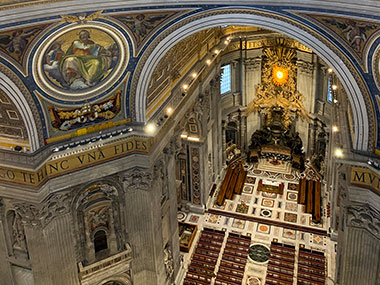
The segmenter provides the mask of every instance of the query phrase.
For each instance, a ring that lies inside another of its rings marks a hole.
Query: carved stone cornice
[[[152,184],[153,176],[151,171],[145,168],[141,168],[137,167],[126,171],[123,176],[124,188],[125,191],[135,191],[139,190],[150,191],[152,188]]]
[[[380,212],[373,208],[367,204],[357,204],[351,205],[346,207],[347,213],[347,225],[353,227],[362,228],[373,234],[376,238],[380,239],[379,235],[380,231]]]
[[[16,211],[21,217],[22,221],[25,225],[35,226],[44,228],[48,224],[56,217],[64,214],[69,212],[72,198],[70,193],[66,193],[62,194],[53,194],[44,201],[39,205],[34,204],[26,202],[17,203],[13,204]]]
[[[249,58],[245,59],[244,61],[245,67],[247,71],[256,71],[260,70],[261,66],[262,59],[261,56],[257,56],[259,57]]]
[[[315,64],[311,63],[301,60],[297,60],[297,67],[298,71],[311,76],[313,73],[315,69]]]

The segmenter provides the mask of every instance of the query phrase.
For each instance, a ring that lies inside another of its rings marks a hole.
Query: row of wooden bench
[[[312,220],[316,223],[320,223],[321,219],[321,183],[318,179],[317,181],[304,179],[300,179],[298,187],[299,194],[298,197],[298,203],[305,205],[305,212],[312,214]]]
[[[270,257],[268,263],[266,280],[266,284],[293,284],[295,255],[295,250],[294,246],[272,242],[270,250]],[[297,284],[312,285],[320,285],[325,284],[326,273],[325,268],[325,264],[326,260],[323,252],[314,251],[307,249],[299,248],[298,263]]]
[[[298,268],[297,281],[299,284],[312,285],[320,285],[325,284],[326,272],[326,259],[323,252],[308,250],[310,249],[299,248]]]
[[[241,195],[244,185],[246,179],[247,173],[244,168],[242,162],[237,162],[239,163],[231,164],[228,168],[226,174],[222,183],[216,200],[216,204],[220,206],[224,205],[225,199],[232,199],[234,194]]]
[[[275,242],[271,242],[270,255],[268,263],[266,279],[266,284],[281,284],[288,285],[286,284],[292,285],[293,283],[294,270],[295,254],[295,248],[292,246]]]
[[[242,284],[249,248],[251,241],[250,237],[243,236],[230,233],[228,237],[226,245],[224,250],[215,281],[215,285],[238,285]]]
[[[198,243],[196,247],[189,266],[187,272],[186,276],[184,280],[184,285],[201,285],[210,284],[213,277],[215,277],[215,267],[220,253],[221,247],[223,243],[225,233],[221,231],[205,228],[201,233]]]

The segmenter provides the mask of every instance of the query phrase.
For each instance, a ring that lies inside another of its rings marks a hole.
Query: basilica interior
[[[377,1],[367,1],[361,5],[352,1],[298,1],[296,5],[279,1],[268,4],[250,0],[227,4],[205,1],[200,4],[181,1],[172,2],[94,1],[7,1],[0,4],[0,285],[124,285],[137,284],[177,285],[372,284],[380,283],[380,140],[378,136],[380,75],[380,8]]]

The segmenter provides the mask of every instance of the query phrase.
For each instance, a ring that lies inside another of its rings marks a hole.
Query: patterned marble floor
[[[199,229],[206,227],[244,235],[250,236],[253,244],[261,244],[269,247],[272,241],[293,245],[297,251],[300,246],[309,249],[321,251],[326,253],[328,268],[328,276],[333,276],[335,260],[335,243],[328,238],[327,233],[328,222],[323,214],[322,224],[314,224],[311,220],[311,214],[304,213],[304,206],[297,204],[298,193],[297,188],[299,175],[296,171],[291,174],[283,174],[255,169],[249,169],[246,181],[241,195],[235,195],[233,200],[227,200],[222,207],[215,204],[217,193],[208,201],[205,214],[201,215],[193,213],[178,212],[178,219],[184,222],[198,225]],[[267,263],[260,263],[248,260],[242,285],[265,284]],[[267,183],[284,183],[283,195],[272,193],[257,191],[258,184],[260,179]],[[192,250],[184,256],[185,268],[191,257]],[[314,234],[312,229],[318,229],[322,234]],[[208,213],[208,210],[216,210],[220,214]],[[322,209],[326,209],[326,201],[322,202]],[[198,234],[193,242],[193,247],[197,243]],[[231,217],[235,214],[239,215],[239,218]],[[306,171],[307,176],[314,174]],[[294,275],[297,276],[297,270]]]

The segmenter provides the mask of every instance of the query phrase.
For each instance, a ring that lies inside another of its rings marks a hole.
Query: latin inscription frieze
[[[79,154],[75,154],[62,158],[46,162],[36,170],[32,171],[2,166],[0,164],[0,181],[27,185],[32,186],[38,186],[50,178],[54,177],[80,169],[133,153],[148,153],[151,146],[151,141],[147,138],[132,138],[87,151]]]

